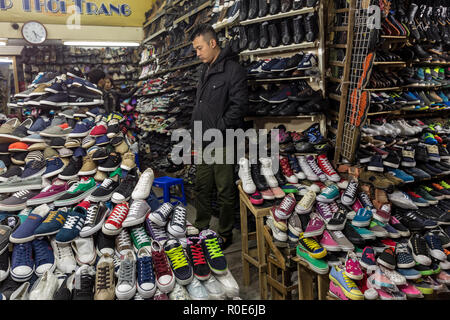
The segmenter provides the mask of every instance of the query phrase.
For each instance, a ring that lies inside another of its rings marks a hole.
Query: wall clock
[[[45,27],[40,23],[36,21],[30,21],[25,23],[24,23],[22,27],[22,34],[24,39],[29,43],[34,45],[39,44],[41,44],[46,40],[47,36],[47,31]]]

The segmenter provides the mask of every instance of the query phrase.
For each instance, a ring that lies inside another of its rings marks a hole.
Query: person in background
[[[106,113],[115,112],[120,112],[120,100],[129,98],[133,96],[140,86],[139,82],[131,91],[127,92],[122,92],[116,89],[113,80],[110,76],[104,77],[103,85],[103,89],[104,95],[103,93],[104,106]]]
[[[101,69],[95,68],[90,71],[87,76],[87,80],[92,83],[96,85],[99,89],[103,89],[103,87],[105,79],[106,74]]]

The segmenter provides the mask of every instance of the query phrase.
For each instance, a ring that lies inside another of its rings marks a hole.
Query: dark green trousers
[[[224,237],[228,237],[232,235],[236,197],[236,185],[234,181],[234,165],[228,164],[201,164],[196,166],[196,171],[195,190],[196,196],[195,200],[196,214],[196,219],[194,224],[196,228],[201,229],[209,228],[212,214],[212,209],[211,204],[213,187],[215,186],[217,190],[217,201],[219,208],[219,226],[217,232]]]

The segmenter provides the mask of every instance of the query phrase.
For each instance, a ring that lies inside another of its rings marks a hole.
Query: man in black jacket
[[[194,29],[191,35],[191,41],[199,59],[203,62],[200,79],[197,88],[196,103],[192,116],[192,129],[195,122],[201,122],[203,132],[209,129],[219,129],[222,133],[225,141],[225,129],[234,129],[242,127],[244,116],[246,112],[248,101],[248,95],[246,71],[233,56],[230,46],[220,49],[216,33],[210,25],[201,24]],[[227,248],[232,242],[232,234],[235,205],[237,200],[236,193],[236,186],[234,180],[234,165],[228,164],[208,164],[204,163],[197,165],[195,186],[196,192],[195,206],[197,211],[195,226],[200,230],[208,228],[212,213],[211,203],[212,191],[215,185],[217,191],[217,198],[219,206],[219,226],[217,231],[222,238],[222,249]],[[222,154],[225,161],[227,151],[225,147],[215,151]],[[203,143],[204,148],[208,143]]]

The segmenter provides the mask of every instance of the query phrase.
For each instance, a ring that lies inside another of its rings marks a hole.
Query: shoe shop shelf
[[[313,12],[318,9],[316,8],[318,7],[312,7],[308,8],[303,8],[298,10],[294,10],[286,12],[273,15],[268,15],[266,16],[253,19],[241,21],[240,24],[243,25],[247,25],[264,22],[267,21],[295,16],[308,13]]]
[[[296,263],[290,259],[295,255],[295,247],[292,248],[288,247],[278,247],[271,233],[271,229],[266,225],[264,227],[264,234],[267,257],[267,285],[271,300],[292,300],[292,292],[297,289],[298,285],[294,284],[291,280],[291,276],[294,271],[296,271]]]
[[[150,57],[148,60],[147,60],[139,64],[139,66],[144,66],[149,64],[157,59],[157,57],[155,56]]]
[[[173,22],[173,25],[175,25],[184,20],[206,8],[212,5],[210,0],[208,0],[195,9],[186,14],[181,17],[177,19]]]
[[[161,75],[169,72],[187,68],[203,63],[200,61],[196,61],[188,64],[183,65],[174,67],[167,69],[159,71],[151,75],[148,75],[140,80],[142,81],[147,80],[151,78],[155,78]]]
[[[341,96],[337,94],[331,93],[329,95],[330,98],[336,101],[340,102],[341,100]]]
[[[214,30],[217,32],[218,32],[226,28],[228,28],[229,29],[234,27],[240,25],[239,19],[236,19],[236,20],[230,23],[220,24],[222,25],[217,25],[213,26]]]
[[[144,28],[148,27],[149,25],[161,17],[166,13],[166,10],[165,9],[163,10],[157,14],[151,19],[144,24],[143,27]]]
[[[267,297],[267,275],[266,271],[267,265],[267,259],[265,247],[264,230],[264,217],[270,215],[270,211],[271,207],[263,208],[257,208],[250,202],[247,194],[243,191],[241,183],[238,187],[239,191],[240,205],[241,234],[242,254],[241,252],[243,279],[243,284],[248,287],[250,283],[250,264],[258,269],[259,280],[260,298],[265,300]],[[247,222],[248,216],[248,210],[254,215],[256,222],[256,232],[248,232]],[[249,248],[249,240],[256,240],[257,247],[252,249]]]
[[[305,43],[286,45],[284,45],[276,47],[269,47],[264,49],[246,50],[241,52],[240,55],[259,55],[289,51],[293,51],[298,49],[313,48],[317,47],[317,42],[305,42]]]
[[[152,35],[145,39],[144,38],[143,44],[145,44],[149,42],[156,37],[162,34],[168,30],[165,28],[160,29],[162,30],[157,31],[157,32],[152,34]]]
[[[258,82],[256,83],[265,82],[273,82],[292,81],[298,80],[309,79],[310,81],[314,81],[312,80],[317,79],[317,77],[311,76],[301,76],[297,77],[293,77],[279,78],[274,78],[256,79],[248,79],[249,82]]]
[[[406,67],[406,62],[404,61],[391,61],[387,62],[374,62],[373,65],[376,66],[393,66]]]
[[[253,121],[255,129],[265,129],[269,130],[278,125],[283,124],[287,130],[292,131],[300,131],[305,130],[313,123],[320,123],[320,131],[323,136],[326,136],[326,116],[322,113],[317,114],[308,115],[286,116],[272,116],[250,117],[245,117],[244,120],[247,121]]]
[[[391,39],[406,40],[407,38],[407,36],[398,36],[384,35],[379,36],[383,39]]]
[[[412,62],[413,65],[422,65],[437,66],[441,66],[439,65],[446,66],[450,66],[450,62],[431,62],[421,61],[419,62]]]
[[[403,88],[401,87],[389,87],[385,88],[368,88],[365,90],[373,92],[380,91],[395,91],[400,90]]]
[[[327,63],[332,66],[343,67],[345,66],[345,62],[343,61],[331,61]]]

